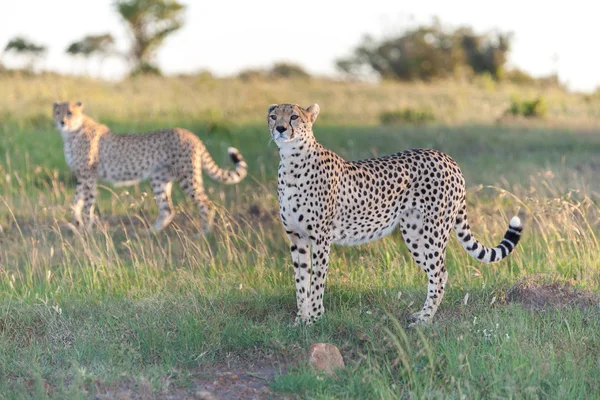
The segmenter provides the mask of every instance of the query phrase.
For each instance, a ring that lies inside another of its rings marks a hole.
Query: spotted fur
[[[146,179],[150,180],[158,210],[158,217],[151,227],[151,232],[159,232],[169,224],[175,215],[171,199],[172,181],[178,181],[183,191],[198,205],[202,218],[203,229],[207,231],[209,224],[208,217],[211,204],[203,189],[202,168],[211,178],[226,184],[236,184],[246,176],[247,166],[242,156],[237,149],[230,147],[227,152],[236,166],[235,170],[225,170],[218,167],[199,138],[187,130],[178,128],[161,130],[145,134],[113,134],[107,126],[98,123],[83,113],[83,103],[60,103],[54,102],[53,107],[54,120],[64,140],[64,152],[67,163],[77,177],[76,195],[73,204],[73,218],[76,226],[88,228],[93,223],[97,180],[101,179],[119,186],[134,184]]]
[[[410,317],[413,324],[425,324],[431,321],[443,297],[448,275],[445,265],[446,248],[450,237],[450,232],[454,229],[462,246],[473,256],[483,262],[501,261],[515,248],[521,235],[522,225],[519,217],[512,217],[503,241],[494,248],[485,247],[474,238],[467,220],[464,178],[456,162],[446,154],[430,149],[413,149],[382,157],[353,162],[346,161],[317,142],[311,128],[319,113],[319,106],[315,104],[306,109],[290,104],[269,106],[267,118],[271,137],[279,148],[278,192],[281,220],[289,239],[295,275],[297,306],[297,321],[310,324],[324,314],[323,295],[328,267],[331,244],[355,245],[380,238],[399,228],[415,262],[425,271],[428,277],[428,293],[423,309]]]

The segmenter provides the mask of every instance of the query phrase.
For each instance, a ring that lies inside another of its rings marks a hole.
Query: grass
[[[338,82],[316,78],[295,80],[271,79],[247,82],[237,79],[208,79],[203,75],[177,78],[139,77],[119,82],[108,82],[82,78],[51,76],[18,77],[0,75],[0,120],[12,120],[19,128],[32,124],[40,128],[47,126],[51,104],[56,100],[83,100],[87,111],[103,122],[120,122],[127,131],[134,127],[129,121],[153,120],[161,124],[174,125],[187,121],[226,121],[238,124],[263,124],[269,104],[292,102],[307,106],[316,102],[321,106],[320,123],[349,126],[379,123],[380,113],[405,109],[428,110],[434,114],[437,122],[444,125],[491,124],[504,115],[514,97],[526,99],[544,97],[547,108],[546,126],[575,127],[598,127],[600,119],[600,96],[565,92],[557,88],[538,88],[521,85],[499,84],[489,88],[485,79],[477,79],[470,83],[443,81],[432,85],[413,83],[384,82],[380,84]]]
[[[322,143],[347,158],[360,159],[413,147],[432,147],[449,153],[461,166],[468,182],[469,221],[478,240],[489,245],[498,243],[512,214],[522,212],[527,229],[516,252],[500,264],[484,265],[469,257],[453,238],[448,250],[449,288],[432,327],[405,331],[406,316],[419,310],[425,298],[426,277],[411,260],[399,234],[359,247],[334,247],[325,297],[326,317],[314,327],[292,328],[295,301],[288,247],[277,217],[276,178],[278,154],[261,121],[265,106],[279,100],[269,82],[242,86],[244,93],[261,93],[262,102],[248,100],[247,111],[240,111],[240,99],[227,99],[227,87],[242,83],[214,81],[217,99],[195,93],[188,104],[175,93],[189,91],[178,80],[167,82],[171,91],[149,108],[144,107],[148,91],[155,91],[162,82],[150,80],[133,99],[132,108],[120,106],[116,90],[132,90],[137,81],[114,84],[64,80],[64,93],[54,81],[6,83],[13,94],[34,87],[44,99],[72,97],[77,83],[90,91],[94,111],[108,116],[115,131],[142,131],[169,125],[183,126],[197,132],[220,165],[228,165],[226,149],[231,143],[240,149],[249,163],[249,178],[232,188],[205,181],[210,196],[219,206],[220,218],[212,234],[198,238],[197,213],[178,189],[174,198],[180,213],[172,227],[157,237],[144,236],[145,225],[157,214],[147,184],[125,189],[100,187],[99,216],[108,224],[87,235],[72,234],[66,227],[75,184],[63,160],[61,137],[47,122],[49,105],[31,96],[19,100],[27,106],[40,101],[39,111],[16,111],[13,105],[0,105],[0,111],[11,116],[0,121],[0,389],[0,398],[91,398],[128,389],[133,397],[165,396],[176,390],[193,393],[200,378],[213,373],[214,366],[237,365],[250,369],[253,362],[283,363],[288,371],[269,383],[274,395],[293,395],[303,398],[586,398],[598,391],[600,324],[597,299],[586,306],[559,305],[534,309],[509,295],[516,283],[533,278],[533,286],[549,280],[595,300],[600,292],[599,197],[600,140],[584,114],[572,124],[577,127],[499,126],[469,123],[471,111],[460,114],[437,126],[375,127],[383,102],[368,95],[380,91],[383,97],[392,96],[389,87],[339,86],[330,97],[331,117],[311,83],[297,94],[302,103],[319,102],[323,112],[314,130]],[[340,348],[348,366],[335,377],[316,376],[302,359],[313,342],[331,342]],[[215,102],[213,119],[221,120],[227,130],[215,130],[200,113],[202,102]],[[365,97],[342,117],[344,92],[365,90]],[[430,102],[434,88],[412,88]],[[291,96],[293,83],[283,82],[282,97]],[[466,95],[464,111],[481,102]],[[187,105],[177,111],[168,99]],[[560,100],[577,109],[567,94]],[[478,96],[497,97],[480,91]]]

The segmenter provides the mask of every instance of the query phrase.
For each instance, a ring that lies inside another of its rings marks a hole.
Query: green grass
[[[92,398],[122,385],[139,394],[149,390],[158,397],[177,389],[194,391],[195,381],[217,365],[282,360],[289,370],[270,383],[275,394],[294,394],[302,398],[588,398],[599,391],[600,322],[598,304],[586,307],[566,306],[534,311],[510,300],[506,293],[521,279],[541,274],[548,280],[568,283],[581,292],[600,293],[599,197],[600,137],[587,129],[450,124],[445,126],[379,127],[362,120],[355,109],[349,115],[352,125],[324,119],[315,125],[316,136],[324,145],[353,160],[415,147],[431,147],[447,152],[459,163],[468,181],[469,222],[478,240],[489,245],[499,242],[511,216],[520,211],[525,219],[525,235],[516,252],[500,264],[484,265],[469,257],[453,238],[448,250],[449,288],[432,327],[405,331],[406,317],[421,308],[426,293],[426,275],[413,263],[398,234],[358,247],[334,247],[325,297],[326,317],[314,327],[291,328],[295,310],[294,286],[288,247],[277,216],[276,179],[278,153],[274,144],[269,145],[265,124],[249,120],[242,124],[225,114],[226,130],[215,130],[193,114],[164,117],[135,107],[131,121],[119,116],[108,122],[117,131],[142,131],[169,125],[182,126],[197,132],[221,166],[228,165],[226,146],[236,145],[249,163],[249,177],[237,186],[226,187],[206,180],[210,198],[219,206],[220,218],[212,234],[198,238],[197,212],[178,189],[174,198],[180,213],[173,226],[157,237],[145,236],[145,226],[157,213],[146,184],[126,189],[101,186],[98,215],[109,225],[88,235],[77,235],[66,229],[75,185],[63,159],[61,136],[41,117],[37,123],[18,113],[0,125],[0,398]],[[348,366],[335,377],[313,375],[303,358],[313,342],[331,342],[340,348]],[[377,109],[365,101],[365,109]]]

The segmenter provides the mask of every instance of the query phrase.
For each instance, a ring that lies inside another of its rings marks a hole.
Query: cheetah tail
[[[466,206],[458,213],[455,223],[455,231],[459,241],[465,250],[473,257],[485,263],[497,262],[507,257],[513,251],[520,239],[523,228],[522,222],[519,217],[515,216],[510,220],[508,229],[505,234],[503,239],[500,244],[493,248],[489,248],[482,245],[476,240],[471,232],[466,215]]]
[[[228,147],[228,153],[231,159],[236,166],[235,170],[222,169],[218,166],[207,151],[204,152],[202,156],[202,167],[211,178],[225,184],[234,184],[240,182],[247,174],[247,165],[241,153],[234,147]]]

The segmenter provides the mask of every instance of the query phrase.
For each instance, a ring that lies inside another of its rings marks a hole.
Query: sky
[[[157,55],[158,64],[165,73],[195,72],[206,69],[219,76],[234,74],[242,69],[266,67],[277,61],[296,62],[312,74],[335,75],[334,59],[348,55],[366,33],[379,38],[401,33],[405,29],[430,22],[435,15],[447,26],[469,25],[479,33],[495,30],[514,33],[513,47],[509,59],[509,66],[517,67],[537,76],[554,73],[573,90],[590,91],[600,87],[600,24],[598,20],[600,4],[592,0],[551,1],[529,0],[476,1],[472,0],[371,0],[367,1],[339,0],[272,1],[264,0],[180,1],[187,5],[184,27],[168,38]],[[0,0],[0,48],[4,48],[9,39],[17,35],[24,35],[31,40],[48,46],[48,53],[42,64],[43,68],[62,72],[83,73],[110,78],[120,78],[128,68],[121,60],[111,59],[101,65],[72,59],[64,52],[68,44],[88,34],[113,33],[120,49],[126,51],[130,38],[129,33],[109,0]],[[3,61],[9,66],[19,61],[6,56]]]

